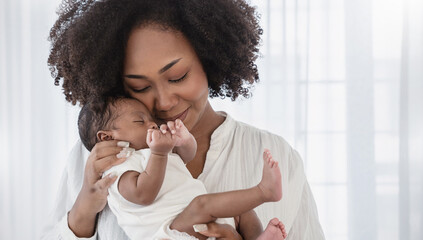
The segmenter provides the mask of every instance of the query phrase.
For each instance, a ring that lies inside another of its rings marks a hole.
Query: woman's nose
[[[155,108],[159,111],[168,111],[172,109],[177,103],[177,98],[174,93],[171,92],[165,89],[159,89],[161,90],[157,91],[157,95],[155,101]]]

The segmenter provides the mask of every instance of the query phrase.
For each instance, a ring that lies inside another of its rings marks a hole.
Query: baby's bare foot
[[[284,224],[276,218],[273,218],[268,224],[266,228],[263,232],[257,239],[258,240],[280,240],[285,239],[287,235],[286,233]]]
[[[263,164],[263,172],[262,179],[258,186],[261,190],[263,194],[264,200],[266,202],[270,202],[279,201],[282,197],[282,189],[281,174],[280,169],[278,165],[278,162],[274,161],[268,149],[265,149],[263,156],[264,163]]]

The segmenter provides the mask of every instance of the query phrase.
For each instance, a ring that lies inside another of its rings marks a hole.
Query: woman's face
[[[198,58],[193,48],[186,38],[179,32],[168,30],[162,30],[158,26],[151,25],[134,29],[130,34],[125,54],[124,69],[124,85],[125,89],[130,95],[143,103],[157,120],[160,124],[169,121],[173,121],[178,118],[183,121],[186,127],[190,130],[200,122],[208,101],[208,84],[206,75]]]

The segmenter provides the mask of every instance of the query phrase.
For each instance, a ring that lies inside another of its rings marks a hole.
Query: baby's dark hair
[[[192,45],[201,62],[208,79],[210,97],[230,97],[233,101],[240,95],[249,98],[252,85],[259,80],[257,67],[254,63],[259,54],[258,46],[262,32],[258,22],[258,16],[253,8],[244,0],[63,0],[58,12],[59,18],[51,29],[49,39],[52,45],[48,63],[56,85],[62,84],[66,100],[74,104],[78,102],[84,106],[92,96],[125,95],[122,80],[125,47],[130,33],[134,28],[148,24],[157,24],[164,29],[181,31]]]
[[[94,98],[87,101],[81,109],[78,118],[78,129],[80,138],[85,147],[86,147],[90,152],[95,145],[99,141],[97,137],[97,132],[101,130],[108,130],[112,128],[113,122],[118,116],[118,111],[116,111],[116,103],[120,100],[125,99],[122,97],[108,97],[106,98]]]

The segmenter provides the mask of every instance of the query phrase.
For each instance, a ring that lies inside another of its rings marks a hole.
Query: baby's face
[[[116,103],[115,107],[118,112],[117,117],[113,122],[113,138],[117,140],[125,141],[129,142],[131,147],[137,150],[147,148],[146,139],[148,129],[157,128],[157,125],[149,112],[143,104],[137,100],[131,99],[123,99]]]

